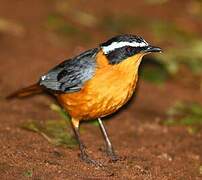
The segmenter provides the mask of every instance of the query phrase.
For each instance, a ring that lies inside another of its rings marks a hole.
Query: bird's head
[[[107,58],[109,62],[109,64],[117,64],[131,57],[133,57],[133,60],[141,60],[143,56],[149,53],[156,52],[161,52],[161,48],[153,46],[148,43],[141,37],[133,35],[118,35],[120,36],[116,36],[101,44],[100,46],[103,52]]]

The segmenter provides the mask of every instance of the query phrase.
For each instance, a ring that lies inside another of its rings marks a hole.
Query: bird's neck
[[[141,62],[143,55],[139,54],[137,55],[136,55],[132,57],[130,57],[125,60],[124,60],[118,64],[112,66],[117,69],[118,69],[123,72],[125,72],[127,74],[131,73],[136,74],[138,73],[139,66]]]
[[[114,65],[109,64],[109,62],[107,58],[101,50],[97,55],[97,66],[100,67],[107,67],[109,66],[118,70],[119,69],[124,71],[125,70],[127,72],[132,71],[137,73],[138,71],[139,66],[143,56],[145,55],[143,54],[138,54],[128,58],[124,60],[117,64],[112,64]]]

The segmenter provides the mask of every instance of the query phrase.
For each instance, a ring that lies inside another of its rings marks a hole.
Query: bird
[[[8,99],[18,97],[18,98],[45,92],[53,95],[59,104],[71,117],[71,122],[74,133],[79,145],[80,153],[80,157],[84,162],[92,164],[98,163],[88,155],[87,149],[80,136],[79,128],[80,126],[80,122],[95,119],[97,120],[105,141],[105,147],[106,153],[112,161],[117,161],[118,157],[110,140],[104,124],[101,119],[104,117],[114,113],[127,103],[135,90],[138,78],[138,69],[144,55],[155,52],[161,52],[161,48],[151,45],[140,36],[129,34],[122,34],[113,37],[97,46],[78,55],[72,58],[65,60],[51,69],[47,72],[43,74],[35,84],[19,90],[7,96]]]

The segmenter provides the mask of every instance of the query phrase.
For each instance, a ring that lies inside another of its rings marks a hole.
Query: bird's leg
[[[112,144],[109,139],[107,132],[103,123],[101,119],[99,118],[98,117],[98,122],[102,133],[106,144],[106,152],[109,157],[110,157],[112,161],[117,161],[118,159],[118,158],[114,151]]]
[[[77,140],[79,144],[79,148],[81,153],[80,156],[81,159],[85,162],[91,164],[93,164],[97,166],[103,166],[100,163],[90,158],[86,151],[86,147],[82,141],[80,137],[79,128],[79,122],[72,118],[72,126]]]

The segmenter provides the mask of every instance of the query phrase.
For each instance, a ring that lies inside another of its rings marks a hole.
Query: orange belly
[[[127,102],[132,95],[136,85],[138,75],[137,74],[137,70],[140,62],[137,62],[132,59],[127,60],[117,65],[107,65],[102,62],[104,66],[97,68],[97,69],[93,78],[85,83],[83,89],[78,92],[72,93],[60,94],[56,97],[60,103],[68,112],[73,118],[81,120],[87,120],[105,116],[111,114],[117,110]]]
[[[117,110],[127,102],[132,95],[136,82],[126,85],[124,85],[125,83],[118,81],[114,82],[115,81],[111,79],[106,81],[95,82],[98,81],[95,79],[90,81],[88,85],[85,86],[85,88],[78,92],[69,94],[62,94],[58,96],[58,100],[69,113],[71,116],[77,119],[81,119],[85,120],[92,119],[105,116],[114,112]]]

